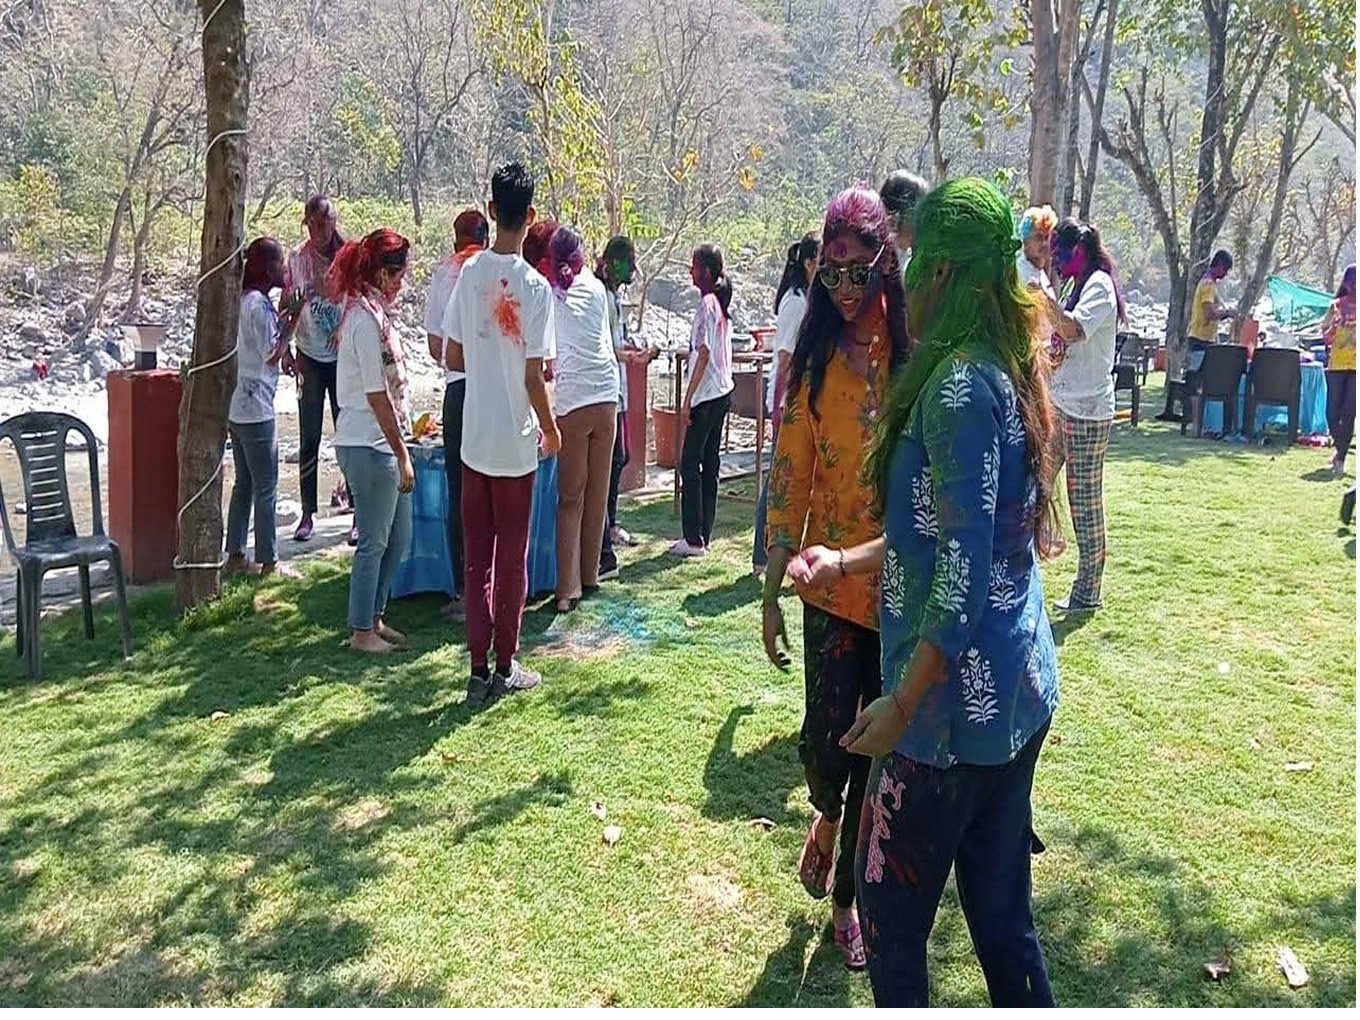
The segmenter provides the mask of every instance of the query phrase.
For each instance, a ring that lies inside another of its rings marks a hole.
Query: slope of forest
[[[483,200],[492,166],[510,156],[527,158],[539,173],[541,210],[579,225],[593,243],[624,230],[639,240],[642,293],[704,237],[724,244],[733,263],[769,283],[790,240],[818,222],[827,197],[854,180],[877,181],[893,167],[991,177],[1023,206],[1030,144],[1030,4],[942,3],[932,0],[378,0],[359,9],[330,0],[276,0],[250,14],[250,232],[299,239],[301,198],[317,190],[341,197],[342,227],[354,234],[386,222],[412,236],[424,267],[444,252],[456,208]],[[10,100],[0,111],[0,241],[14,270],[90,278],[60,298],[83,301],[87,315],[71,335],[101,334],[117,317],[144,313],[144,280],[178,276],[197,261],[205,141],[197,13],[188,0],[113,0],[93,6],[69,0],[14,0],[0,16],[0,79]],[[1104,230],[1127,287],[1164,299],[1168,267],[1145,191],[1126,161],[1109,155],[1139,111],[1157,188],[1183,238],[1195,190],[1195,148],[1204,99],[1205,45],[1197,4],[1163,2],[1114,14],[1105,0],[1079,3],[1078,77],[1088,93],[1098,85],[1109,27],[1109,92],[1100,126],[1110,144],[1090,163],[1091,101],[1075,103],[1074,173],[1093,177],[1092,220]],[[1309,98],[1275,236],[1269,228],[1289,92],[1283,49],[1229,63],[1232,97],[1231,206],[1218,240],[1238,253],[1243,272],[1257,259],[1306,283],[1327,286],[1354,251],[1353,0],[1321,0],[1329,30],[1350,48],[1350,108]],[[1286,10],[1270,0],[1230,0],[1238,41]]]

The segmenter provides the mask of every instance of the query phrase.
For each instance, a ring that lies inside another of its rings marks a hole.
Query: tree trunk
[[[1095,32],[1105,8],[1105,0],[1097,0],[1090,22],[1075,58],[1071,63],[1070,79],[1067,94],[1067,134],[1063,160],[1059,167],[1059,173],[1056,191],[1058,200],[1056,208],[1061,217],[1075,214],[1077,179],[1081,173],[1080,144],[1081,106],[1077,95],[1085,80],[1086,68],[1092,52]]]
[[[180,409],[178,446],[180,515],[178,524],[176,606],[181,612],[218,596],[219,592],[222,542],[221,477],[229,402],[235,379],[235,348],[243,266],[244,207],[248,153],[246,136],[249,84],[245,45],[244,0],[197,0],[204,23],[202,43],[209,146],[205,162],[206,181],[197,308],[194,345]]]
[[[86,308],[85,322],[80,335],[83,339],[96,325],[115,272],[124,222],[132,213],[131,203],[132,181],[130,176],[117,200],[106,248],[105,257],[94,292]]]
[[[1234,341],[1240,337],[1242,326],[1264,291],[1267,278],[1274,269],[1276,247],[1293,171],[1313,144],[1306,145],[1302,153],[1298,151],[1300,138],[1312,106],[1302,96],[1304,83],[1299,76],[1290,76],[1283,115],[1283,128],[1274,194],[1262,242],[1251,274],[1246,281],[1239,301],[1238,312],[1233,324]]]
[[[1030,201],[1032,205],[1053,204],[1057,199],[1057,185],[1067,122],[1066,111],[1079,24],[1080,0],[1033,0],[1031,7],[1033,42],[1033,75],[1029,173],[1030,179]]]
[[[1195,202],[1191,212],[1187,261],[1182,278],[1182,291],[1192,287],[1206,271],[1217,235],[1220,199],[1227,197],[1218,195],[1216,159],[1224,131],[1226,50],[1230,0],[1201,0],[1209,43],[1205,104],[1201,122]],[[1183,315],[1169,320],[1168,327],[1184,335],[1189,323],[1189,303],[1181,292],[1179,303]],[[1168,378],[1183,378],[1184,356],[1174,365],[1168,364]]]
[[[1068,102],[1068,120],[1065,150],[1058,181],[1056,210],[1060,216],[1070,215],[1074,206],[1080,143],[1080,104],[1074,100]],[[1069,96],[1075,95],[1079,75],[1084,75],[1084,60],[1074,63],[1072,74],[1072,86],[1069,90]]]
[[[413,223],[416,228],[421,228],[423,220],[423,213],[421,191],[421,176],[419,168],[413,166],[410,175],[409,188],[412,206]]]
[[[1117,24],[1119,0],[1108,0],[1108,5],[1098,84],[1091,112],[1092,129],[1088,148],[1079,209],[1079,215],[1082,220],[1089,221],[1100,156],[1100,142],[1095,126],[1101,124],[1110,76]]]
[[[941,183],[947,179],[949,160],[944,157],[942,149],[941,132],[943,97],[938,98],[932,91],[928,129],[932,147],[936,183]]]
[[[143,278],[146,272],[149,237],[156,210],[155,206],[149,206],[144,212],[142,221],[136,230],[134,242],[134,257],[130,280],[130,295],[122,318],[122,322],[135,322],[140,319],[143,299]]]

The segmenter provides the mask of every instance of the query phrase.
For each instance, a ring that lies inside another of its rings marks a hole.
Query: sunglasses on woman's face
[[[837,291],[847,277],[851,286],[860,289],[868,287],[877,274],[877,266],[887,246],[881,246],[874,258],[868,263],[859,263],[847,266],[837,266],[822,264],[818,270],[818,276],[823,286],[829,291]]]

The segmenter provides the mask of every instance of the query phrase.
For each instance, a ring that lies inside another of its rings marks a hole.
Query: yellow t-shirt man
[[[1206,274],[1197,285],[1194,292],[1188,334],[1189,338],[1209,343],[1216,343],[1218,334],[1218,320],[1212,313],[1217,307],[1217,281]]]

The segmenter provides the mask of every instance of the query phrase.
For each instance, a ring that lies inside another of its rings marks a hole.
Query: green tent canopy
[[[1270,276],[1268,282],[1268,291],[1271,302],[1273,319],[1283,327],[1296,327],[1309,325],[1319,320],[1325,315],[1334,299],[1332,294],[1301,285],[1278,276]]]

